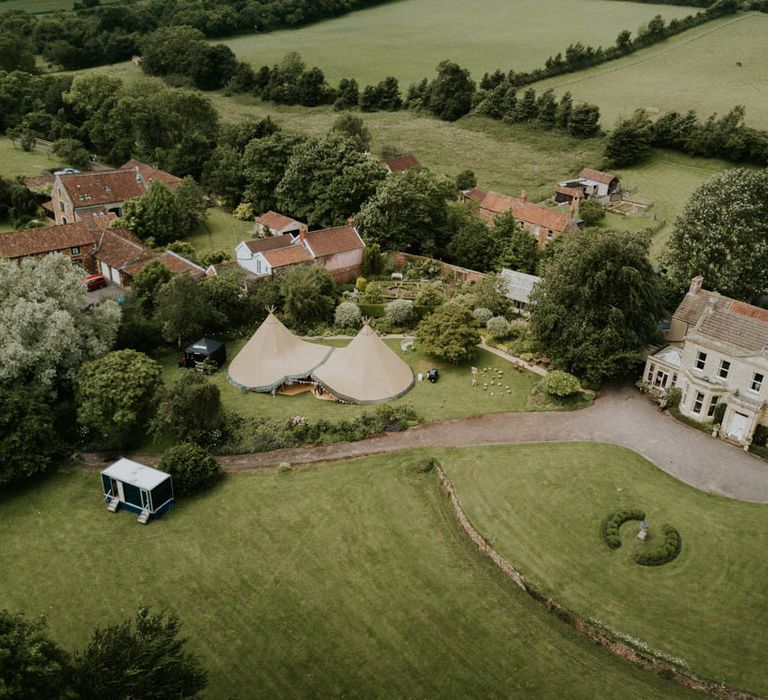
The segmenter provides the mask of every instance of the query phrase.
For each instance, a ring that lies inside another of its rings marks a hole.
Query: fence
[[[466,282],[481,282],[486,277],[483,273],[454,265],[438,260],[423,256],[401,252],[396,252],[393,259],[394,265],[398,268],[402,268],[409,262],[427,262],[437,264],[441,266],[441,274],[444,278],[449,277],[453,282],[458,284]]]

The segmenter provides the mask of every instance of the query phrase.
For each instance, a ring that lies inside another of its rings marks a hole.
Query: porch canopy
[[[232,361],[228,370],[228,377],[231,383],[246,390],[261,392],[270,392],[289,380],[309,377],[314,370],[325,361],[334,349],[327,346],[310,343],[295,336],[270,312],[266,319]]]
[[[395,399],[409,391],[414,386],[414,376],[411,369],[366,323],[358,334],[347,347],[335,351],[328,361],[313,372],[312,378],[338,398],[352,403],[367,404],[377,403]]]

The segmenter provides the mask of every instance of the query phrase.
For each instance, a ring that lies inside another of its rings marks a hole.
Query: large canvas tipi
[[[323,363],[334,350],[329,347],[310,343],[297,337],[282,324],[272,312],[265,320],[229,365],[228,377],[231,383],[243,389],[260,392],[270,392],[289,380],[306,378],[310,376],[313,370]]]
[[[414,386],[414,376],[411,369],[366,323],[356,337],[344,349],[337,349],[327,362],[316,369],[311,377],[340,400],[363,404],[377,403],[394,399],[408,392]]]

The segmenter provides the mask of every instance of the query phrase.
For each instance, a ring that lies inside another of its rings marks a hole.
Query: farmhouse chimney
[[[523,202],[527,202],[527,193],[525,190],[521,190],[520,197],[520,198]]]
[[[301,246],[305,246],[306,237],[307,233],[307,229],[305,226],[301,226],[303,227],[300,227],[299,236],[300,244]]]
[[[354,216],[350,216],[347,220],[347,225],[350,226],[355,226],[356,221]]]
[[[697,276],[691,280],[690,288],[689,289],[689,294],[695,294],[702,289],[703,281],[704,280],[703,276]]]

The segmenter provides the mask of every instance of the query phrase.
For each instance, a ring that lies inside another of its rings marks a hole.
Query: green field
[[[439,61],[450,59],[469,69],[477,81],[486,72],[530,69],[543,65],[546,59],[578,41],[596,46],[612,44],[620,31],[626,29],[634,31],[658,13],[668,19],[692,14],[692,8],[595,0],[478,0],[471,3],[449,3],[442,0],[404,0],[361,11],[296,30],[287,30],[261,35],[248,35],[225,40],[239,58],[254,65],[273,64],[289,51],[298,50],[307,63],[321,67],[332,84],[344,77],[354,77],[362,84],[377,82],[390,74],[396,76],[404,88],[411,82],[432,76]]]
[[[601,106],[603,127],[610,128],[619,114],[628,115],[637,107],[652,108],[664,111],[694,109],[704,118],[715,112],[723,114],[736,105],[746,106],[746,123],[758,128],[768,129],[768,53],[765,42],[768,35],[768,14],[749,13],[707,24],[619,60],[585,71],[544,81],[535,85],[536,89],[553,88],[558,95],[569,89],[577,100],[589,101]]]
[[[34,14],[43,14],[63,10],[73,10],[74,0],[2,0],[0,3],[0,13],[13,10],[16,11],[22,10]],[[112,4],[121,0],[101,0],[102,5]],[[139,4],[146,0],[138,0]]]
[[[49,171],[62,164],[55,157],[36,150],[26,151],[13,145],[10,139],[4,137],[0,139],[0,176],[8,178],[20,175],[25,176],[36,176],[49,174]]]
[[[644,640],[653,648],[683,659],[694,671],[765,696],[768,690],[764,651],[768,640],[768,539],[768,507],[705,494],[671,478],[634,453],[608,445],[584,445],[534,446],[455,452],[444,463],[470,519],[504,556],[519,566],[526,578],[579,614],[599,620],[613,630]],[[637,523],[627,523],[622,529],[623,548],[611,552],[601,539],[599,530],[602,519],[622,506],[644,508],[651,526],[651,545],[654,529],[668,521],[680,530],[683,546],[678,560],[659,567],[640,567],[630,560],[632,549],[647,546],[634,543]]]
[[[209,698],[341,697],[430,698],[465,697],[595,698],[656,699],[695,696],[604,651],[549,614],[504,577],[470,545],[450,514],[434,474],[417,475],[412,468],[427,455],[408,452],[321,466],[288,474],[261,472],[230,475],[208,495],[184,502],[161,520],[142,528],[132,513],[109,514],[101,501],[98,474],[80,470],[56,476],[17,495],[4,496],[0,510],[0,550],[9,566],[0,567],[0,608],[47,615],[53,637],[71,649],[84,643],[95,623],[107,624],[132,615],[138,603],[177,610],[193,647],[210,673]]]
[[[502,386],[492,392],[478,387],[472,388],[470,364],[454,366],[428,357],[418,349],[402,352],[399,340],[387,340],[388,345],[409,364],[415,373],[425,372],[432,367],[440,369],[440,380],[436,383],[418,382],[410,392],[390,404],[406,404],[411,406],[427,421],[467,417],[489,413],[522,411],[529,410],[528,395],[540,378],[531,372],[517,372],[509,362],[479,348],[474,362],[480,367],[492,367],[504,370]],[[337,420],[353,418],[369,407],[318,400],[308,393],[292,396],[278,396],[242,391],[228,382],[225,368],[211,376],[211,380],[220,388],[224,407],[247,416],[284,419],[300,414],[310,420]],[[189,370],[178,368],[178,351],[167,352],[159,358],[164,368],[164,380],[171,381]],[[232,360],[246,340],[228,343],[228,360]],[[349,340],[324,341],[327,345],[346,346]],[[506,386],[510,387],[511,394],[507,393]]]

